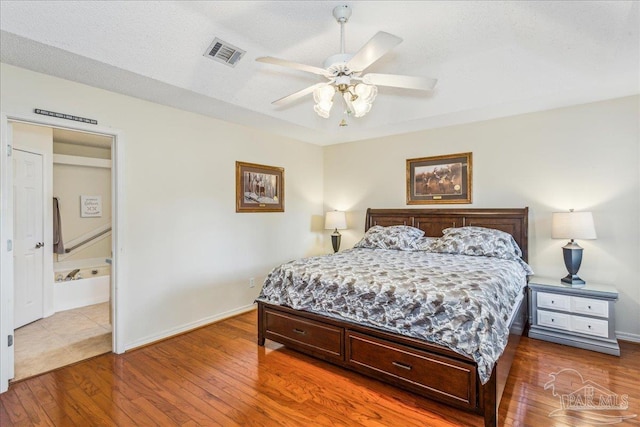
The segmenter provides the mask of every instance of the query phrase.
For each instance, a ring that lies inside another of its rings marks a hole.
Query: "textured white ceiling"
[[[0,60],[6,63],[311,142],[324,145],[553,108],[640,93],[640,3],[636,1],[455,1],[342,1],[1,1],[0,6]],[[440,81],[433,92],[427,93],[382,87],[370,113],[364,118],[350,119],[348,127],[338,127],[344,113],[336,102],[330,119],[322,119],[313,112],[313,101],[310,95],[286,107],[274,107],[270,102],[323,80],[312,74],[255,62],[257,56],[272,56],[321,67],[325,58],[340,51],[340,27],[332,16],[332,9],[339,4],[349,4],[354,12],[346,27],[346,51],[353,53],[381,29],[405,40],[366,71],[434,77]],[[248,52],[234,69],[206,58],[202,55],[216,36]]]

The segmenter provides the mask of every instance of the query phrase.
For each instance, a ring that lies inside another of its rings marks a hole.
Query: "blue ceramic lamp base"
[[[562,282],[570,285],[573,287],[580,288],[585,286],[586,282],[580,278],[577,274],[581,264],[583,251],[583,248],[572,240],[562,248],[563,252],[564,262],[569,274],[560,280]]]

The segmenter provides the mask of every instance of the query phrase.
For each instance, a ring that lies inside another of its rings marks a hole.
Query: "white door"
[[[43,229],[43,162],[42,155],[15,149],[13,151],[14,189],[14,328],[18,328],[43,317],[43,304],[44,288],[43,265],[44,242]]]

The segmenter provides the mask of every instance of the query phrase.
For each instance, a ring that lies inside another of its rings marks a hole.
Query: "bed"
[[[500,400],[519,339],[523,332],[527,317],[526,287],[528,244],[528,208],[516,209],[367,209],[365,223],[365,237],[352,249],[335,254],[292,261],[276,268],[269,274],[258,299],[258,344],[262,346],[269,339],[310,355],[461,409],[483,415],[485,426],[496,426]],[[466,234],[481,240],[493,233],[515,248],[515,256],[502,256],[504,248],[499,248],[498,257],[468,256],[469,245],[460,253],[450,250],[451,239]],[[405,245],[399,250],[375,249],[376,237],[393,230],[402,233],[401,238],[392,241],[391,245]],[[445,317],[451,306],[464,306],[452,321]],[[475,272],[471,278],[464,278],[463,264]],[[427,251],[414,246],[429,245]],[[407,231],[420,237],[406,236]]]

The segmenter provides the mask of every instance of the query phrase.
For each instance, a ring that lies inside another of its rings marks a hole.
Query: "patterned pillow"
[[[433,252],[434,245],[438,242],[439,238],[433,237],[423,236],[413,241],[412,246],[412,250],[418,251],[422,251]]]
[[[443,231],[444,235],[435,243],[432,250],[433,252],[459,254],[465,255],[495,257],[505,259],[519,259],[522,255],[521,249],[519,248],[512,235],[499,230],[480,227],[467,226],[458,228],[448,228]]]
[[[407,250],[413,250],[413,242],[424,235],[424,231],[410,226],[391,226],[387,227],[377,226],[373,226],[366,232],[364,236],[353,248],[384,249]]]

